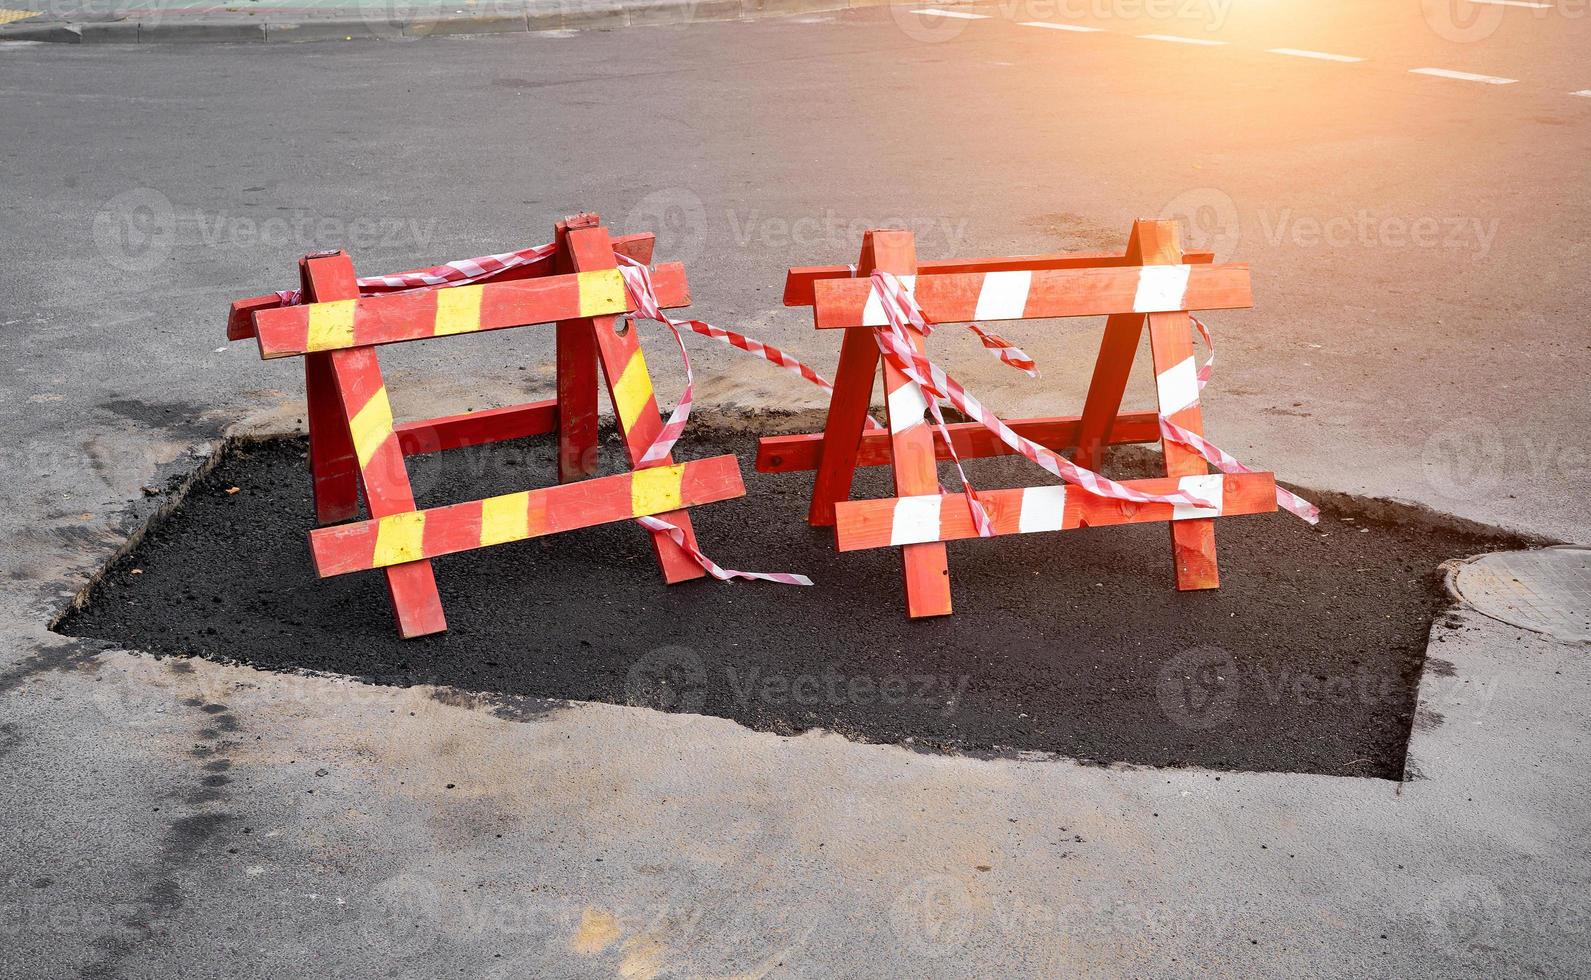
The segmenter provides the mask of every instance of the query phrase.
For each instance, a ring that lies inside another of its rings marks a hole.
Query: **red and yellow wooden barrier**
[[[649,264],[654,237],[647,233],[615,240],[591,213],[557,224],[555,244],[531,250],[457,284],[408,288],[407,280],[365,296],[346,252],[307,256],[300,262],[301,294],[254,297],[231,304],[227,332],[230,339],[256,338],[263,358],[304,357],[316,518],[324,527],[311,532],[311,550],[320,576],[379,569],[386,578],[400,633],[407,639],[447,629],[431,562],[437,556],[616,521],[643,518],[666,582],[672,583],[705,576],[686,507],[744,495],[737,461],[730,455],[675,465],[670,457],[622,475],[587,480],[597,467],[597,371],[603,373],[633,468],[663,427],[636,329],[617,330],[618,318],[634,310],[615,253]],[[377,357],[377,346],[537,324],[556,324],[557,398],[428,420],[396,423]],[[546,433],[557,433],[560,485],[423,510],[415,505],[404,457]],[[673,263],[651,270],[653,289],[662,308],[686,307],[690,300],[684,269]],[[369,519],[345,524],[358,516],[362,488]]]

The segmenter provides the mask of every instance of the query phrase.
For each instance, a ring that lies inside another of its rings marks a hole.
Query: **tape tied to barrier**
[[[671,331],[680,351],[686,378],[686,388],[670,419],[638,464],[637,471],[662,464],[682,434],[689,417],[693,393],[693,377],[690,359],[678,329],[685,327],[754,354],[831,392],[833,385],[819,373],[779,349],[734,332],[721,329],[699,320],[678,321],[663,314],[647,265],[619,252],[614,253],[638,316],[664,323]],[[514,251],[448,262],[443,265],[380,276],[356,279],[361,297],[471,285],[504,272],[553,259],[557,249],[555,242]],[[794,573],[764,573],[727,569],[714,562],[698,548],[691,545],[683,529],[658,516],[636,517],[636,522],[649,531],[663,532],[711,577],[721,581],[740,579],[806,586],[814,584],[809,577]],[[282,307],[302,304],[303,290],[284,290],[275,293]]]
[[[1165,503],[1217,509],[1185,489],[1166,495],[1145,494],[1075,464],[1051,450],[1019,435],[914,346],[905,331],[908,325],[926,336],[933,328],[901,277],[877,270],[871,275],[888,323],[873,329],[883,355],[929,397],[924,399],[949,444],[950,440],[936,404],[942,398],[967,416],[978,422],[1013,450],[1058,477],[1100,497],[1138,503]],[[1230,474],[1254,472],[1214,444],[1160,414],[1159,425],[1164,438],[1190,449],[1221,472]],[[1312,524],[1319,520],[1318,507],[1278,486],[1277,505]],[[1196,373],[1197,387],[1201,392],[1213,372],[1214,344],[1207,326],[1190,314],[1191,319],[1211,354]],[[986,536],[987,518],[963,472],[962,478],[979,536]]]

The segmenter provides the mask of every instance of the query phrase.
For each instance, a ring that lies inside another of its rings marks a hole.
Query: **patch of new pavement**
[[[1165,527],[1146,525],[950,544],[957,614],[914,623],[903,616],[898,557],[891,549],[837,555],[829,532],[803,524],[810,475],[747,475],[747,497],[691,510],[705,551],[727,567],[804,571],[818,581],[813,589],[705,581],[663,587],[644,534],[626,522],[439,559],[436,568],[451,629],[443,635],[405,642],[397,638],[379,574],[314,579],[304,538],[313,516],[302,439],[231,443],[218,464],[108,572],[57,629],[163,655],[194,655],[275,670],[310,668],[396,685],[433,684],[500,694],[628,704],[725,717],[759,730],[788,734],[821,727],[854,739],[973,754],[1058,753],[1086,761],[1401,778],[1428,635],[1446,603],[1439,566],[1445,560],[1526,544],[1516,536],[1465,529],[1415,506],[1328,506],[1318,528],[1284,515],[1224,519],[1218,526],[1223,582],[1218,592],[1178,593],[1173,587]],[[422,507],[547,484],[553,470],[551,441],[543,438],[410,460]],[[702,426],[678,457],[755,453],[754,437]],[[1033,482],[1031,465],[1009,458],[972,463],[974,482],[987,487]],[[857,496],[885,496],[884,470],[859,474]],[[1141,469],[1157,457],[1137,450],[1119,454],[1129,469]]]

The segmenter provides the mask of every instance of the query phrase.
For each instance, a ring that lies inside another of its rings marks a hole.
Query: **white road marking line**
[[[926,8],[909,11],[914,14],[933,15],[947,18],[973,20],[980,19],[989,19],[989,15],[978,14],[955,11],[950,11],[934,8]]]
[[[1103,29],[1078,25],[1051,22],[1036,21],[1032,22],[1024,22],[1019,26],[1024,26],[1057,30],[1079,32],[1101,32]]]
[[[1586,90],[1581,90],[1570,93],[1573,96],[1586,97],[1591,98],[1591,88]]]
[[[1144,39],[1209,46],[1225,45],[1225,41],[1188,37],[1184,36],[1156,34],[1145,34],[1137,36]]]
[[[1517,79],[1499,77],[1435,68],[1412,68],[1409,73],[1459,80],[1478,82],[1487,84],[1500,85],[1516,83]]]
[[[1519,7],[1533,9],[1552,9],[1554,5],[1549,3],[1535,2],[1528,0],[1468,0],[1472,3],[1482,3],[1494,5]]]
[[[1362,62],[1364,58],[1309,50],[1288,48],[1268,49],[1269,53],[1338,62],[1349,63]]]

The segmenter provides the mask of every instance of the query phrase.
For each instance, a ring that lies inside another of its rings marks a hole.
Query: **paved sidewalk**
[[[465,34],[491,34],[668,25],[757,18],[881,5],[889,0],[461,0],[291,0],[287,3],[255,0],[218,3],[213,0],[0,0],[0,40],[76,43],[170,43],[396,39]]]

